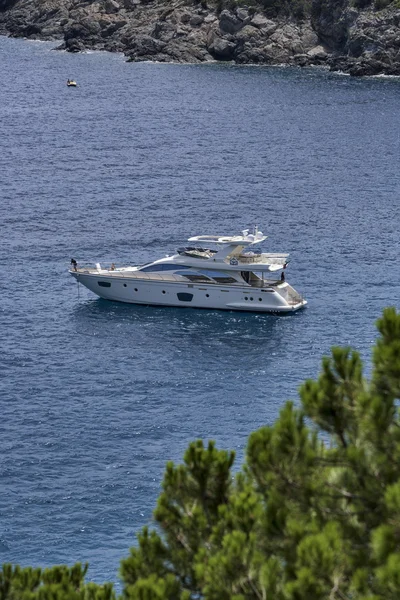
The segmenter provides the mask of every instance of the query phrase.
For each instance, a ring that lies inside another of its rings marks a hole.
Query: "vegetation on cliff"
[[[384,9],[392,4],[395,8],[399,8],[399,4],[398,0],[354,0],[353,5],[357,8],[361,9],[366,8],[373,8],[378,11]]]
[[[400,596],[400,418],[398,404],[400,396],[400,314],[387,308],[378,323],[379,337],[373,350],[371,381],[364,379],[360,355],[348,348],[333,348],[331,357],[324,357],[319,379],[305,381],[300,390],[300,409],[288,402],[274,425],[263,427],[250,435],[244,467],[233,478],[234,453],[217,449],[211,441],[206,447],[200,440],[189,445],[182,465],[167,464],[161,495],[154,513],[156,529],[144,528],[138,537],[138,544],[122,562],[123,600],[355,600],[397,600]],[[114,600],[115,594],[111,585],[84,584],[85,568],[21,569],[5,565],[0,575],[0,600]]]
[[[282,15],[294,17],[296,19],[304,19],[310,14],[311,8],[312,0],[256,0],[256,4],[265,12],[266,16],[273,18]]]

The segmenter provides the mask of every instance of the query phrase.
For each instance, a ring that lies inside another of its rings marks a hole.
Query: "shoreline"
[[[400,9],[387,9],[378,13],[370,10],[356,10],[347,4],[348,0],[341,0],[342,10],[339,15],[334,14],[328,0],[316,10],[319,0],[314,0],[311,15],[300,20],[289,16],[270,18],[254,7],[239,7],[221,10],[201,4],[184,4],[178,0],[172,0],[167,9],[162,0],[99,0],[95,3],[83,2],[77,6],[73,0],[1,0],[0,6],[0,34],[29,40],[52,41],[59,45],[54,48],[74,53],[90,51],[106,51],[123,54],[128,62],[149,62],[175,64],[230,63],[238,65],[265,66],[323,67],[330,71],[356,76],[400,76],[400,38],[394,34],[400,23]]]
[[[311,64],[305,67],[300,67],[299,65],[283,63],[271,64],[243,63],[239,64],[233,61],[222,61],[214,60],[198,62],[159,61],[150,59],[146,60],[136,61],[143,64],[159,66],[186,66],[209,67],[213,66],[218,67],[223,65],[232,68],[254,68],[261,69],[265,68],[272,69],[290,69],[313,70],[328,73],[333,76],[344,77],[351,77],[350,73],[338,70],[332,70],[326,65],[321,64],[317,65]],[[122,51],[111,51],[103,49],[85,49],[79,53],[83,55],[100,54],[105,53],[118,57],[126,63],[136,62],[127,60],[126,54]],[[50,40],[34,38],[18,37],[7,35],[0,33],[0,37],[34,43],[43,44],[51,44],[53,41],[60,44],[63,40]],[[391,80],[396,81],[400,80],[400,75],[390,75],[383,73],[379,73],[375,75],[367,75],[361,76],[365,79],[372,80]],[[59,48],[57,45],[48,50],[69,54],[68,50]]]

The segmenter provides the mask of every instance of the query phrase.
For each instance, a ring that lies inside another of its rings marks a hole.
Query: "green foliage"
[[[126,594],[136,600],[137,586],[141,584],[141,578],[146,578],[153,574],[162,579],[179,574],[176,580],[179,585],[179,593],[175,590],[175,598],[186,598],[185,593],[200,593],[201,587],[198,576],[195,558],[211,535],[219,520],[219,509],[228,503],[232,481],[230,470],[234,460],[234,454],[216,450],[214,443],[210,442],[207,448],[199,441],[191,444],[184,455],[184,465],[175,466],[168,462],[163,483],[163,491],[159,498],[154,517],[164,534],[163,539],[155,532],[150,533],[146,527],[139,536],[139,547],[131,549],[131,556],[121,564],[121,575],[127,587]]]
[[[245,465],[234,479],[230,474],[234,456],[217,450],[212,443],[206,449],[201,442],[191,443],[182,466],[168,465],[155,516],[158,527],[157,533],[145,529],[139,537],[139,545],[122,564],[121,573],[125,587],[124,594],[136,599],[140,586],[155,585],[176,585],[175,598],[215,600],[383,600],[400,598],[400,424],[397,404],[400,397],[400,317],[394,309],[386,309],[378,323],[379,337],[373,351],[373,370],[370,383],[364,379],[359,354],[347,348],[333,348],[331,356],[323,358],[321,374],[316,381],[306,381],[300,389],[301,409],[287,402],[275,424],[256,431],[249,438]]]
[[[373,0],[354,0],[353,3],[352,3],[355,8],[360,9],[366,8],[372,5]]]
[[[271,17],[271,18],[284,15],[289,16],[291,15],[298,19],[303,19],[310,14],[311,8],[311,0],[259,0],[259,2],[262,6],[267,16]]]
[[[235,454],[218,450],[211,441],[206,447],[200,440],[189,445],[182,465],[167,464],[161,493],[154,514],[156,529],[144,528],[138,536],[138,544],[122,562],[123,600],[398,600],[400,596],[400,315],[389,307],[377,324],[379,335],[373,351],[371,381],[364,379],[360,355],[348,348],[333,348],[331,356],[323,358],[321,373],[316,381],[308,380],[300,388],[301,407],[287,402],[274,425],[263,427],[250,435],[244,467],[234,477],[231,472]],[[115,600],[112,585],[84,584],[86,567],[57,567],[44,571],[4,565],[0,578],[0,600]]]
[[[391,4],[393,0],[375,0],[375,8],[378,12],[379,11],[384,9]]]
[[[264,12],[266,16],[270,18],[283,17],[293,17],[299,20],[303,20],[310,14],[311,10],[312,0],[233,0],[215,0],[217,13],[220,13],[223,9],[234,10],[238,7],[245,6],[254,12],[255,11],[260,10]]]
[[[0,572],[0,600],[115,600],[115,595],[112,584],[99,585],[92,583],[85,584],[84,580],[88,567],[87,563],[83,568],[79,563],[72,567],[58,566],[43,570],[39,568],[35,569],[29,568],[14,567],[9,564],[5,564]]]

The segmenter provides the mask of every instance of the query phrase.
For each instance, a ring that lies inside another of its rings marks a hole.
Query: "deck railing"
[[[183,276],[177,276],[173,274],[152,273],[148,273],[141,271],[123,271],[103,269],[99,270],[92,267],[81,266],[75,271],[79,274],[86,274],[103,276],[127,279],[135,279],[171,282],[172,281],[191,284],[201,285],[210,284],[219,286],[228,284],[212,280],[212,279],[201,281],[192,281],[184,279]],[[282,283],[281,280],[263,280],[259,279],[248,282],[249,286],[258,288],[269,287],[274,287]],[[247,282],[243,281],[243,282],[238,281],[235,283],[232,282],[227,285],[244,286]]]
[[[80,274],[86,274],[103,276],[106,275],[110,277],[132,279],[160,280],[163,281],[182,281],[181,277],[171,274],[167,275],[152,273],[146,273],[142,271],[123,271],[104,269],[99,270],[94,268],[79,267],[76,272]]]

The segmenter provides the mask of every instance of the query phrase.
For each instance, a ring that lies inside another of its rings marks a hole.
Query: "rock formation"
[[[379,74],[400,75],[400,4],[395,0],[382,10],[376,10],[381,3],[376,0],[375,5],[371,5],[367,0],[363,2],[369,5],[363,9],[357,9],[347,0],[314,1],[311,19],[312,25],[320,40],[327,48],[329,52],[327,63],[332,70],[341,70],[352,75],[375,75]]]
[[[0,34],[45,39],[64,39],[60,47],[72,52],[94,49],[123,52],[133,61],[188,62],[201,62],[214,60],[231,61],[242,64],[326,65],[333,70],[341,70],[352,75],[370,75],[381,73],[400,75],[400,8],[396,8],[398,0],[381,10],[363,0],[368,6],[356,9],[350,5],[350,0],[313,0],[310,16],[295,17],[289,13],[267,16],[259,4],[248,6],[236,5],[233,0],[227,5],[221,0],[215,5],[208,5],[206,0],[196,3],[191,0],[96,0],[0,0]]]

